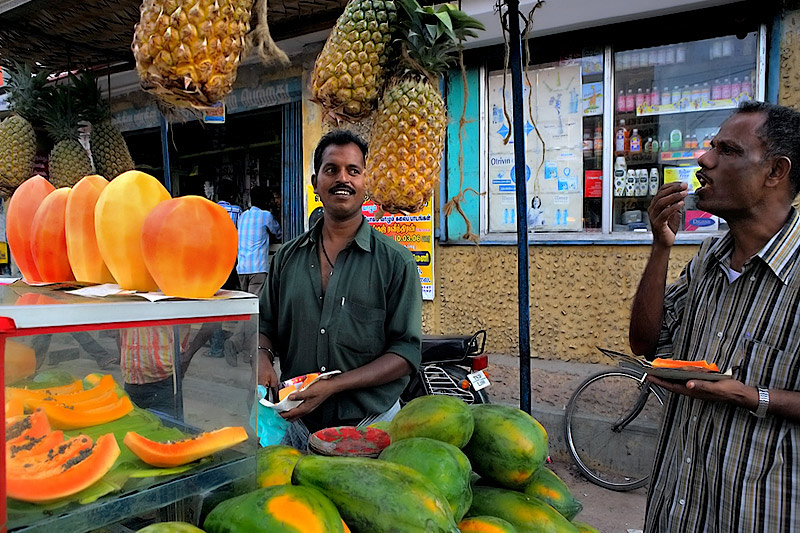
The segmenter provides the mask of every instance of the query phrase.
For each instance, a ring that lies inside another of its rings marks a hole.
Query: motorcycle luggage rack
[[[430,365],[425,367],[422,375],[423,384],[428,395],[445,395],[458,398],[469,404],[474,403],[475,399],[471,390],[462,388],[460,382],[457,383],[445,370],[436,365]]]

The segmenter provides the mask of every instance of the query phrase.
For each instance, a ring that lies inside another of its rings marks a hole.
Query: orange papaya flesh
[[[42,503],[56,500],[70,496],[90,486],[102,478],[113,466],[120,454],[120,449],[113,434],[109,433],[99,437],[92,447],[84,450],[64,463],[61,468],[51,470],[44,474],[33,478],[22,476],[7,477],[6,484],[8,496],[18,500],[37,503]]]
[[[473,504],[468,513],[468,517],[488,515],[500,518],[512,524],[518,533],[534,533],[542,531],[557,531],[561,533],[578,533],[577,528],[550,506],[538,499],[515,491],[490,487],[475,486]]]
[[[113,403],[97,408],[84,410],[77,407],[65,406],[48,402],[44,402],[41,407],[46,413],[53,428],[66,430],[77,429],[94,426],[113,421],[123,417],[133,410],[133,406],[128,396],[123,396]]]
[[[24,414],[24,407],[23,402],[19,399],[10,399],[5,402],[5,418],[7,422],[10,419]]]
[[[42,399],[49,396],[54,396],[79,392],[84,390],[82,380],[77,380],[69,384],[61,386],[42,389],[31,389],[11,387],[6,387],[5,391],[6,399]]]
[[[62,442],[42,453],[33,456],[7,461],[6,476],[39,477],[47,476],[52,470],[61,468],[70,460],[93,446],[93,440],[85,435],[79,435]]]
[[[30,438],[25,441],[18,444],[7,447],[7,460],[22,460],[26,458],[35,456],[39,454],[47,451],[63,442],[64,436],[62,431],[59,430],[50,432],[43,436],[36,438]]]
[[[112,375],[106,374],[100,379],[96,385],[88,389],[84,389],[69,393],[57,393],[47,390],[43,396],[39,394],[34,395],[28,394],[32,392],[25,389],[12,389],[12,393],[17,399],[21,397],[26,400],[53,400],[67,404],[73,404],[96,398],[104,394],[105,392],[114,390],[116,385]]]
[[[458,523],[458,527],[461,533],[516,533],[516,528],[509,522],[500,518],[492,516],[476,516],[478,517],[467,518]]]
[[[148,439],[135,432],[128,432],[124,438],[123,443],[138,457],[147,464],[157,467],[173,467],[183,465],[236,445],[248,439],[247,434],[242,426],[234,426],[200,434],[188,439],[171,442],[159,442]]]
[[[709,363],[705,360],[698,361],[682,360],[663,358],[656,358],[651,363],[652,367],[657,368],[690,368],[694,370],[704,370],[716,372],[719,372],[718,366],[714,363]]]
[[[5,437],[6,447],[19,444],[23,442],[27,439],[40,437],[51,431],[51,428],[47,417],[45,413],[42,409],[38,409],[29,415],[25,415],[6,427],[6,433]]]
[[[119,398],[113,390],[108,390],[101,393],[96,397],[77,402],[68,402],[64,401],[59,397],[49,397],[42,400],[25,400],[25,409],[29,411],[45,405],[60,405],[67,408],[75,410],[88,410],[100,408],[117,402]]]

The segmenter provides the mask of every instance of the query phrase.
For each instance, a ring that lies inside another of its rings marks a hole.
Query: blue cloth
[[[233,205],[226,201],[219,201],[218,204],[219,205],[226,209],[234,224],[238,231],[239,223],[239,218],[241,213],[241,209],[239,206]]]
[[[270,237],[270,232],[280,239],[282,232],[280,226],[271,213],[253,206],[242,214],[239,219],[238,248],[238,255],[237,274],[245,274],[264,273],[268,272],[269,261],[268,257]]]

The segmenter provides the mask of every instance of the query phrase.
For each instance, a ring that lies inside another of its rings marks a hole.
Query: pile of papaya
[[[455,397],[425,396],[409,402],[385,428],[392,440],[377,458],[307,455],[287,446],[275,445],[260,449],[257,455],[259,489],[222,501],[207,514],[200,530],[191,525],[153,524],[139,533],[163,533],[177,531],[217,533],[304,532],[356,533],[409,532],[463,533],[595,532],[596,528],[573,520],[583,507],[560,478],[544,465],[549,451],[546,431],[534,418],[516,408],[499,405],[468,405]]]

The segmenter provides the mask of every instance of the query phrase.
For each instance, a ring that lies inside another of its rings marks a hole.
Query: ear
[[[790,178],[789,174],[790,174],[792,163],[788,157],[784,156],[778,156],[773,159],[769,173],[767,177],[766,184],[769,187],[786,187],[791,188]]]
[[[312,174],[311,179],[311,185],[312,183],[314,193],[318,194],[317,187],[317,178],[316,174]]]

